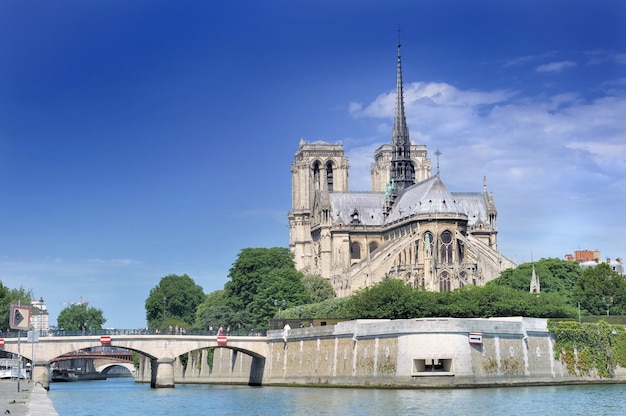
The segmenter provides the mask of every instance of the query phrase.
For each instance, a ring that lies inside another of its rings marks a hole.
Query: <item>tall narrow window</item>
[[[354,242],[350,245],[350,249],[351,259],[360,259],[361,257],[361,248],[359,243],[355,242]]]
[[[369,252],[370,254],[374,252],[378,247],[378,244],[375,242],[371,242],[369,245]]]
[[[326,171],[327,189],[329,192],[333,192],[333,171],[332,162],[328,161],[326,165]]]
[[[453,259],[452,252],[452,232],[446,230],[446,231],[442,232],[440,239],[440,257],[439,261],[443,263],[452,263]]]
[[[440,276],[440,292],[447,292],[451,290],[450,279],[450,275],[446,272],[442,272]]]
[[[316,161],[313,165],[312,169],[313,173],[313,181],[314,189],[316,190],[320,190],[320,163]]]

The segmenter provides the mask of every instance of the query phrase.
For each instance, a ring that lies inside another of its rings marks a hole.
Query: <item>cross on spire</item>
[[[437,174],[441,173],[440,172],[440,162],[439,164],[440,155],[442,154],[438,148],[434,153],[434,154],[437,158]]]

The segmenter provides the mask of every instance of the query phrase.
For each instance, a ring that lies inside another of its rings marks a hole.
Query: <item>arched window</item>
[[[320,163],[317,161],[313,164],[312,168],[313,176],[313,181],[314,189],[316,190],[320,190]]]
[[[359,243],[355,242],[352,242],[350,246],[350,251],[351,259],[360,259],[361,257],[361,248]]]
[[[446,230],[446,231],[442,232],[440,238],[440,257],[439,261],[442,263],[452,263],[453,259],[452,252],[452,232]]]
[[[330,161],[326,163],[326,171],[327,189],[329,192],[333,192],[333,170],[332,161],[331,163]]]
[[[371,242],[369,245],[369,252],[370,254],[374,252],[378,247],[378,244],[375,242]]]
[[[450,277],[448,273],[446,272],[442,272],[440,276],[440,282],[439,280],[440,286],[440,292],[447,292],[451,290]]]

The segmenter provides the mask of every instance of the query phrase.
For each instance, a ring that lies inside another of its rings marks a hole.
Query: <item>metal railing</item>
[[[145,329],[110,329],[91,329],[70,331],[61,329],[60,330],[38,331],[40,337],[66,337],[75,336],[128,335],[138,336],[147,335],[153,336],[156,335],[166,335],[185,336],[194,335],[217,336],[217,330],[182,330],[176,331],[162,330],[158,331]],[[238,329],[229,331],[223,329],[223,335],[228,336],[266,336],[268,330],[246,329]],[[4,332],[0,333],[0,338],[18,338],[18,331],[9,332]],[[21,331],[20,337],[24,338],[28,337],[26,331]]]

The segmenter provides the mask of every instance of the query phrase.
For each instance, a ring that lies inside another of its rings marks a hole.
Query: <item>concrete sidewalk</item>
[[[41,385],[32,383],[30,380],[20,380],[20,392],[17,391],[17,380],[0,380],[0,416],[4,415],[21,416],[53,416],[58,415],[52,404],[47,392]]]

